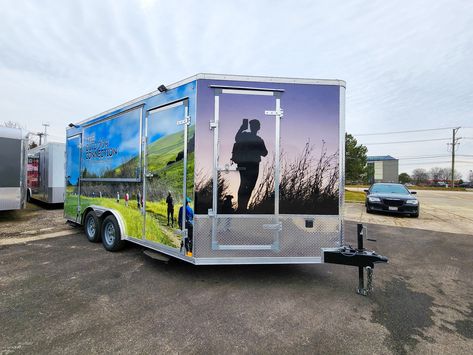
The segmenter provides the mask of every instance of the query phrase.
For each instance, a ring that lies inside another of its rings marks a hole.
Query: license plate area
[[[389,206],[389,208],[388,206],[389,211],[398,211],[398,207]]]

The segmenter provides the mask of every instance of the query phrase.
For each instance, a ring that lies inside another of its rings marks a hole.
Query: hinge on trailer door
[[[219,167],[218,166],[217,171],[222,171],[226,172],[233,171],[238,171],[238,170],[237,166],[234,166],[229,164],[225,164],[225,166],[223,167]]]
[[[215,122],[211,121],[210,124],[210,129],[212,129],[217,128],[218,124]]]
[[[191,119],[191,117],[190,116],[186,116],[183,120],[179,120],[175,123],[178,125],[190,125]]]
[[[283,117],[284,113],[283,109],[278,109],[280,110],[267,110],[265,111],[265,115],[272,116],[279,116],[281,118]]]

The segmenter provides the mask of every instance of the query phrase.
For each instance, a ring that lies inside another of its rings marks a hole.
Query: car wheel
[[[413,214],[411,214],[411,217],[418,218],[419,216],[419,212]]]
[[[102,241],[104,248],[108,251],[117,251],[123,248],[125,242],[121,238],[121,234],[120,229],[118,223],[116,219],[113,215],[108,215],[104,220],[102,224]]]
[[[100,227],[100,222],[94,211],[91,211],[87,213],[87,214],[84,221],[84,229],[87,239],[91,242],[100,242],[101,238]]]
[[[369,206],[366,206],[366,213],[372,213],[372,211]]]

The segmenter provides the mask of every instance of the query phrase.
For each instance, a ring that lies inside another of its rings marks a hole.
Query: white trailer
[[[40,146],[33,148],[28,151],[27,179],[28,190],[27,188],[27,200],[34,199],[50,204],[63,203],[64,199],[65,173],[64,174],[65,165],[65,143],[49,142]]]
[[[27,135],[23,130],[15,128],[0,127],[0,211],[5,210],[23,209],[25,205],[25,193],[24,189],[26,182],[26,168],[25,170]]]

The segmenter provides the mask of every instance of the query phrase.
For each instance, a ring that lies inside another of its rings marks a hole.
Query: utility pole
[[[50,125],[49,123],[44,123],[42,124],[44,127],[44,141],[46,144],[47,140],[47,127],[51,126]]]
[[[42,142],[42,138],[44,135],[44,133],[40,132],[39,132],[37,134],[39,137],[39,146],[41,146]]]
[[[452,143],[448,143],[452,145],[452,157],[451,164],[452,162],[451,171],[451,187],[453,188],[455,187],[454,182],[455,177],[454,175],[455,169],[454,171],[455,163],[455,148],[458,143],[459,145],[458,141],[462,138],[461,137],[457,138],[456,135],[460,127],[457,127],[452,130]]]

